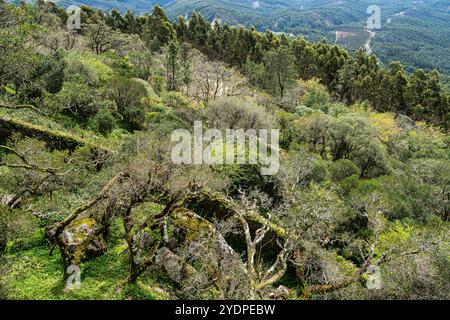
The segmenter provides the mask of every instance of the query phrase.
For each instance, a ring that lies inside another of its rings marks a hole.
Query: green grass
[[[87,262],[81,265],[81,288],[65,292],[65,283],[63,279],[63,262],[57,249],[51,257],[49,254],[50,248],[44,245],[20,252],[6,254],[5,259],[8,271],[0,281],[6,287],[8,294],[8,299],[43,300],[96,300],[141,299],[149,300],[168,299],[169,295],[155,281],[155,274],[151,269],[143,274],[136,284],[132,285],[127,283],[128,269],[127,256],[122,250],[126,247],[121,243],[117,243],[103,256]]]

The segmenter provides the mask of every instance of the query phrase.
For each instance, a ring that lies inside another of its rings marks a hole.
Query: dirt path
[[[365,41],[364,48],[365,50],[369,55],[372,54],[373,50],[372,52],[371,42],[374,37],[375,37],[376,33],[374,31],[367,29],[366,28],[367,33],[368,31],[370,35],[366,42]]]
[[[368,54],[372,54],[373,52],[371,45],[372,41],[376,34],[374,31],[367,29],[366,28],[367,33],[368,31],[370,35],[363,47]],[[406,15],[406,13],[407,12],[404,11],[400,12],[388,17],[388,18],[386,21],[387,25],[391,23],[393,18],[396,17],[401,17]]]

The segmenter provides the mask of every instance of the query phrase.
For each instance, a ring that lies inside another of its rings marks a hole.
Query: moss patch
[[[149,300],[166,299],[170,296],[165,290],[161,289],[161,285],[155,281],[155,276],[151,271],[144,273],[136,284],[132,285],[126,283],[129,269],[127,254],[123,253],[123,246],[119,243],[103,256],[80,265],[81,273],[81,286],[79,290],[64,291],[65,283],[63,279],[63,262],[57,251],[49,257],[50,248],[46,246],[36,247],[32,249],[13,254],[6,254],[5,260],[9,267],[6,275],[0,279],[0,284],[7,288],[8,299],[59,300],[73,300],[84,299],[105,300],[144,299]]]
[[[0,126],[3,131],[11,133],[15,131],[21,133],[26,136],[38,138],[45,141],[58,149],[65,149],[74,150],[80,146],[87,146],[92,148],[95,150],[111,153],[112,151],[87,140],[84,139],[65,132],[51,130],[47,128],[33,124],[18,119],[10,118],[0,118]]]

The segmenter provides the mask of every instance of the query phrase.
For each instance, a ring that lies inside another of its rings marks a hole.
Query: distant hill
[[[384,64],[394,60],[401,60],[409,71],[418,67],[430,70],[436,68],[442,73],[450,75],[450,35],[450,4],[448,0],[431,0],[423,1],[401,0],[232,0],[113,0],[62,0],[57,3],[64,5],[75,4],[83,4],[108,10],[115,8],[123,12],[131,8],[137,15],[150,11],[153,5],[158,4],[163,7],[171,19],[175,19],[180,15],[188,17],[195,11],[200,12],[209,21],[216,19],[232,25],[254,26],[260,31],[271,30],[304,37],[315,42],[324,37],[330,42],[335,42],[352,50],[366,45],[370,34],[364,30],[368,16],[367,9],[369,5],[375,4],[381,8],[382,29],[377,31],[369,43],[370,48]],[[353,31],[342,37],[342,31],[349,28]]]
[[[152,7],[156,4],[163,6],[167,5],[171,1],[169,0],[109,0],[52,0],[58,3],[58,5],[63,6],[68,6],[73,4],[80,5],[85,5],[106,10],[110,10],[114,8],[118,9],[119,11],[124,12],[129,9],[133,10],[136,14],[142,14],[150,11]]]

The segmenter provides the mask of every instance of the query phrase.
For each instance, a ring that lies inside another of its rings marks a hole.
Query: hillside
[[[139,14],[146,12],[155,4],[162,5],[172,20],[176,20],[179,15],[189,17],[193,11],[200,12],[210,22],[216,19],[232,25],[254,26],[260,31],[270,30],[303,36],[307,39],[316,41],[326,37],[331,43],[336,41],[336,32],[348,28],[360,28],[354,36],[347,37],[347,41],[338,43],[353,50],[366,44],[369,34],[363,30],[369,15],[366,12],[369,5],[379,5],[382,13],[382,29],[377,32],[371,43],[372,50],[385,65],[400,58],[409,72],[418,67],[430,71],[436,67],[443,74],[450,75],[450,38],[447,33],[450,28],[450,9],[446,0],[424,1],[420,2],[409,0],[373,0],[332,0],[262,1],[242,0],[236,1],[214,0],[187,0],[165,1],[142,0],[132,1],[64,0],[58,3],[64,5],[78,3],[109,10],[116,8],[123,12],[130,8]]]
[[[242,27],[209,23],[200,13],[172,22],[158,5],[144,16],[101,12],[85,6],[81,13],[81,30],[68,30],[66,10],[47,2],[13,5],[0,0],[0,300],[267,300],[446,300],[450,298],[450,94],[437,71],[427,72],[419,68],[408,73],[399,61],[383,67],[374,56],[360,50],[352,52],[341,46]],[[289,2],[275,1],[270,3],[282,9]]]

